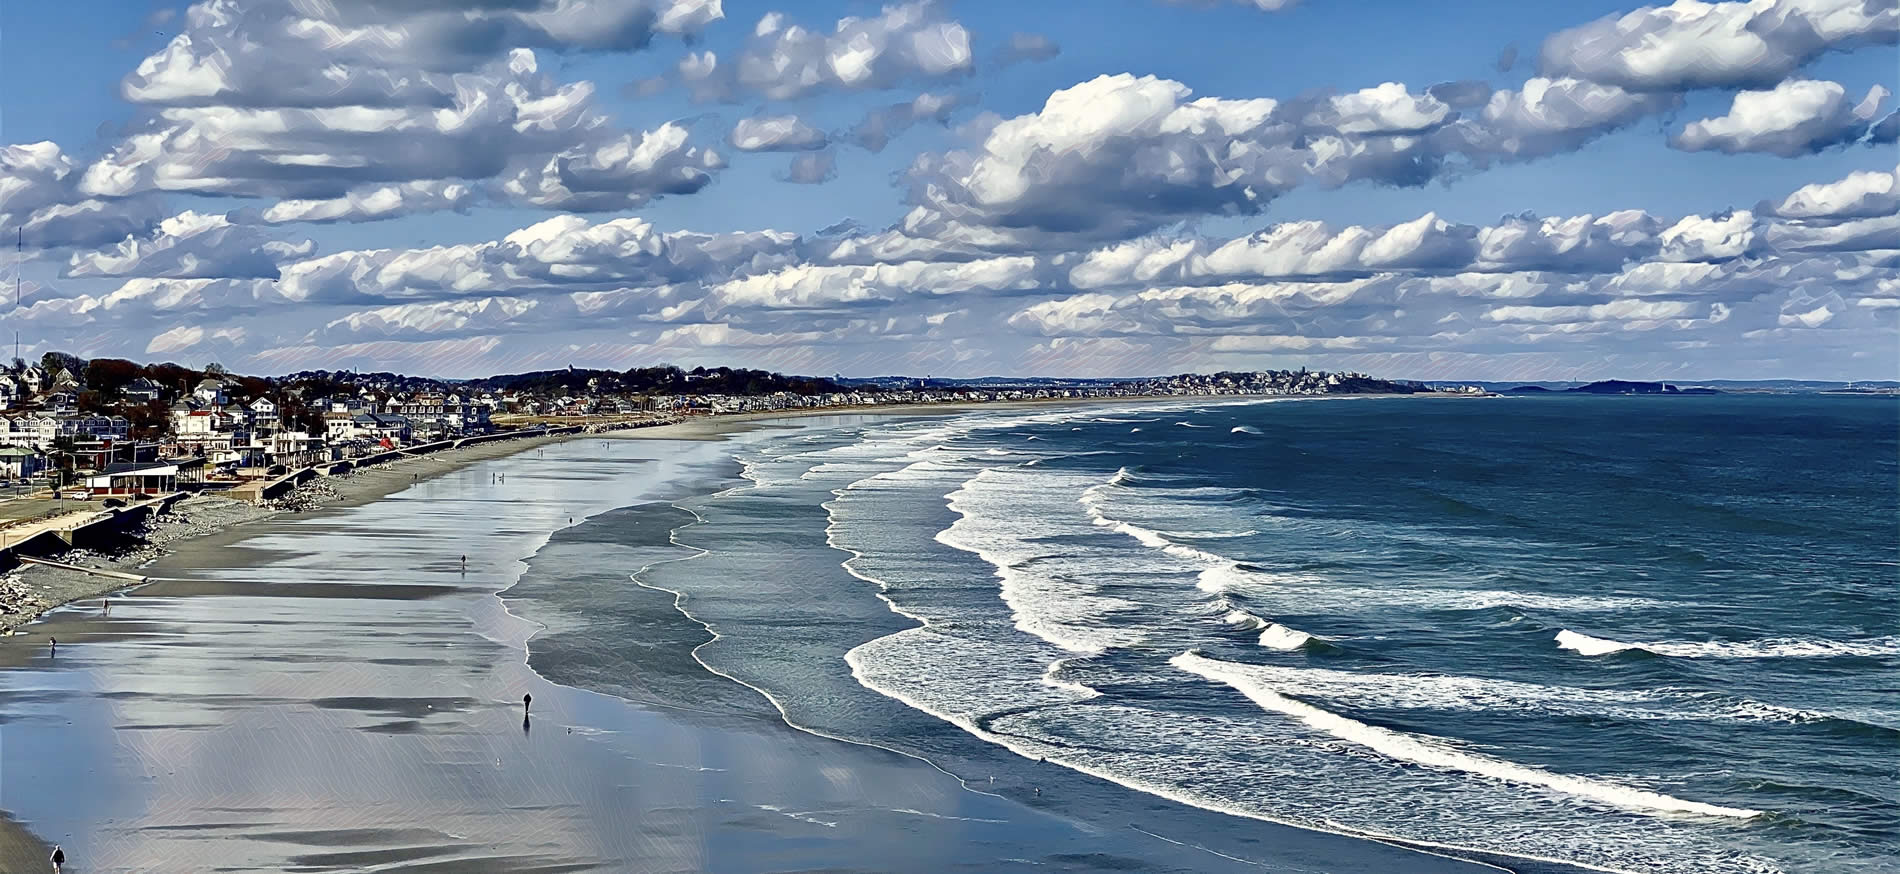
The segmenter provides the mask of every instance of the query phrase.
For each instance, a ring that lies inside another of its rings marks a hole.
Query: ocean
[[[1899,871],[1900,793],[1893,766],[1900,739],[1900,408],[1887,398],[1720,397],[1334,398],[1005,409],[913,417],[837,416],[775,422],[721,445],[730,458],[705,487],[591,516],[549,541],[506,597],[511,611],[547,626],[529,645],[531,667],[548,679],[638,701],[781,719],[805,732],[916,756],[985,790],[1112,821],[1100,806],[1135,789],[1154,802],[1226,814],[1197,842],[1242,856],[1259,820],[1407,844],[1450,855],[1656,872]],[[686,675],[708,671],[733,681],[712,692]]]

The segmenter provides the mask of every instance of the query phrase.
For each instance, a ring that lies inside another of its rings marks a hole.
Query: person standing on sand
[[[56,654],[57,646],[57,641],[56,637],[49,638],[49,655]]]
[[[54,874],[59,874],[65,861],[65,855],[62,848],[58,845],[56,845],[50,857]]]
[[[523,698],[524,716],[531,706],[532,697],[531,693],[527,694],[524,694]]]

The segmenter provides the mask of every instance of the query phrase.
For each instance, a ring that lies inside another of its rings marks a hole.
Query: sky
[[[350,368],[459,378],[554,367],[743,366],[809,374],[1121,376],[1302,366],[1428,380],[1900,378],[1899,10],[1893,0],[1418,4],[1369,0],[1100,0],[1084,3],[647,0],[208,0],[194,4],[92,0],[77,17],[69,4],[5,3],[0,18],[0,225],[21,251],[3,267],[17,300],[0,304],[25,356],[53,350],[264,373]]]

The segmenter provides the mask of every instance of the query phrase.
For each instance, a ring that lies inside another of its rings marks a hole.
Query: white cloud
[[[1859,103],[1852,102],[1838,83],[1812,80],[1788,80],[1767,91],[1745,91],[1737,94],[1727,115],[1692,122],[1670,140],[1672,146],[1686,151],[1761,152],[1792,158],[1871,137],[1878,108],[1890,92],[1876,84]]]
[[[17,229],[21,241],[38,249],[101,245],[147,230],[163,216],[160,206],[150,198],[112,199],[92,198],[78,189],[80,175],[73,160],[56,143],[46,141],[0,148],[0,226]]]
[[[366,186],[350,190],[341,197],[309,200],[290,199],[276,202],[262,212],[262,220],[268,223],[307,222],[315,223],[372,221],[415,213],[466,209],[473,201],[475,192],[468,184],[445,180],[418,180],[399,184]]]
[[[627,51],[644,47],[655,33],[691,36],[722,16],[719,0],[473,0],[406,0],[400,3],[368,2],[307,3],[296,0],[203,0],[187,10],[185,25],[161,50],[144,59],[120,86],[123,96],[132,102],[157,105],[296,108],[417,106],[442,105],[461,86],[452,75],[472,71],[513,47],[556,52]]]
[[[1900,186],[1895,185],[1900,169],[1893,172],[1879,171],[1857,171],[1837,181],[1803,186],[1776,204],[1757,207],[1758,211],[1791,219],[1820,220],[1881,217],[1900,212]]]
[[[1695,307],[1687,302],[1625,299],[1596,305],[1552,306],[1504,306],[1492,308],[1484,313],[1484,318],[1493,321],[1560,323],[1672,319],[1688,315]]]
[[[877,17],[840,19],[832,33],[823,33],[788,23],[782,13],[769,13],[760,19],[747,46],[734,57],[722,59],[710,51],[689,55],[679,66],[679,76],[699,100],[738,100],[754,95],[773,100],[790,100],[828,91],[882,90],[910,81],[948,80],[968,75],[973,69],[969,34],[961,24],[944,17],[937,3],[926,1],[886,6]]]
[[[1752,0],[1710,3],[1699,0],[1679,0],[1671,5],[1643,7],[1620,16],[1614,15],[1549,36],[1542,47],[1541,64],[1545,74],[1574,76],[1638,91],[1677,91],[1700,88],[1760,87],[1773,85],[1826,52],[1868,44],[1893,43],[1900,32],[1900,9],[1879,0]]]
[[[1756,239],[1754,215],[1749,211],[1739,210],[1713,217],[1692,216],[1684,218],[1660,233],[1661,259],[1668,261],[1720,261],[1740,257],[1749,252]]]
[[[1054,93],[1039,112],[988,124],[975,148],[919,157],[909,172],[912,201],[920,207],[906,222],[906,232],[921,236],[961,235],[983,246],[1031,245],[1041,236],[1124,237],[1182,217],[1255,214],[1277,195],[1308,182],[1336,186],[1359,181],[1415,186],[1475,166],[1537,158],[1576,148],[1598,135],[1674,104],[1674,97],[1638,95],[1581,81],[1533,79],[1519,90],[1493,93],[1475,119],[1456,118],[1448,104],[1393,83],[1329,98],[1282,103],[1271,99],[1190,98],[1189,88],[1172,80],[1125,75],[1103,76]]]
[[[268,239],[257,227],[233,224],[226,216],[187,211],[162,221],[148,236],[128,236],[112,247],[73,253],[64,275],[70,277],[101,276],[132,276],[182,278],[275,278],[281,263],[308,257],[315,249],[313,241],[292,242]]]
[[[749,152],[770,151],[801,151],[821,149],[828,144],[828,135],[794,115],[745,118],[736,123],[729,137],[730,144],[736,149]]]
[[[451,178],[479,180],[511,172],[502,194],[520,203],[562,209],[626,208],[663,194],[697,191],[723,163],[716,153],[689,144],[685,127],[671,123],[637,136],[614,133],[593,106],[591,83],[559,85],[540,73],[534,53],[519,49],[475,72],[456,74],[447,104],[382,107],[252,108],[220,105],[169,107],[85,170],[78,189],[92,196],[115,197],[152,190],[313,200],[348,199],[366,187]]]

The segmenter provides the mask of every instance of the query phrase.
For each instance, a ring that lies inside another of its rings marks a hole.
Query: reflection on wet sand
[[[523,652],[536,626],[509,614],[496,594],[516,581],[528,557],[570,516],[579,519],[728,473],[719,443],[628,441],[604,464],[588,440],[467,467],[371,504],[260,522],[244,537],[187,542],[148,571],[160,581],[115,597],[110,615],[78,603],[0,646],[0,807],[70,855],[80,871],[639,871],[896,870],[958,866],[982,870],[1076,870],[1126,866],[1147,870],[1259,870],[1203,854],[1182,865],[1181,849],[974,791],[918,759],[801,734],[768,717],[758,701],[728,708],[737,687],[695,668],[654,686],[673,699],[699,701],[709,713],[655,708],[546,682],[528,669]],[[47,851],[0,827],[0,868]]]

